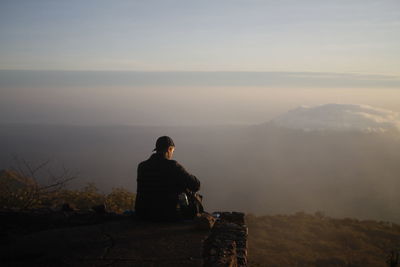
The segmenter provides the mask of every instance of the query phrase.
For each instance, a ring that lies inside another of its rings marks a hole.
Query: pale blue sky
[[[101,1],[9,0],[0,0],[0,69],[69,70],[127,70],[150,71],[258,71],[364,73],[400,75],[400,0],[354,0],[332,1],[309,0],[255,1],[216,0],[190,1],[186,0],[178,1]]]

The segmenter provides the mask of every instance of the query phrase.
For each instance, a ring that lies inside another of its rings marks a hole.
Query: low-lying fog
[[[79,187],[88,182],[95,182],[101,190],[107,191],[114,187],[122,186],[136,191],[136,167],[139,162],[149,158],[157,136],[170,135],[176,143],[175,158],[200,179],[207,210],[233,210],[264,214],[323,211],[329,216],[368,218],[400,222],[400,212],[397,205],[400,201],[400,146],[399,135],[397,131],[359,131],[352,129],[345,131],[286,128],[278,124],[265,123],[298,106],[332,103],[351,104],[365,104],[396,111],[377,118],[375,113],[366,113],[357,105],[353,115],[384,125],[396,125],[399,110],[400,92],[387,84],[378,89],[367,86],[360,88],[365,81],[348,83],[357,88],[334,87],[316,88],[304,82],[299,88],[291,84],[285,88],[280,84],[264,86],[265,79],[256,86],[221,84],[206,87],[198,83],[191,86],[184,85],[163,87],[158,84],[148,84],[137,87],[83,84],[66,84],[57,88],[57,79],[46,80],[41,87],[40,76],[33,75],[31,88],[28,82],[12,78],[2,79],[0,105],[0,169],[7,168],[13,165],[12,156],[16,155],[37,164],[51,158],[54,167],[64,165],[69,169],[80,173],[79,178],[70,186]],[[333,117],[342,125],[347,125],[342,115],[348,112],[347,105],[339,105],[342,110]]]
[[[400,143],[398,139],[379,133],[333,132],[307,132],[284,129],[272,126],[238,127],[117,127],[10,126],[1,128],[0,143],[2,150],[0,161],[3,168],[13,164],[10,160],[13,153],[36,163],[51,159],[54,166],[64,165],[71,170],[80,172],[80,177],[74,184],[78,186],[93,180],[101,189],[106,191],[113,187],[122,186],[136,191],[136,167],[139,162],[149,157],[154,146],[154,141],[159,135],[166,134],[172,136],[176,144],[175,158],[202,181],[201,193],[205,196],[205,204],[208,210],[239,210],[260,214],[322,211],[331,216],[343,216],[400,221],[400,214],[396,204],[400,201],[398,192],[400,185]]]

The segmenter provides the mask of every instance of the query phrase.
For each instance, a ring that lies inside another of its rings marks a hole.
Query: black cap
[[[170,137],[166,136],[162,136],[158,138],[156,142],[156,148],[152,151],[160,151],[167,150],[169,146],[175,146],[174,142],[173,141]]]

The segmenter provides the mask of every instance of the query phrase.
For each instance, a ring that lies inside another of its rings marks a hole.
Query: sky
[[[400,112],[400,0],[341,0],[331,1],[309,0],[212,0],[193,1],[185,0],[108,1],[104,0],[68,1],[44,0],[0,0],[0,123],[67,124],[92,125],[182,125],[251,124],[263,123],[302,105],[314,106],[332,103],[364,105]]]
[[[166,71],[255,71],[350,73],[400,75],[400,2],[396,0],[340,0],[330,1],[308,0],[284,0],[280,1],[264,0],[212,0],[192,1],[184,0],[108,1],[104,0],[70,1],[40,0],[0,0],[0,70],[103,70]]]

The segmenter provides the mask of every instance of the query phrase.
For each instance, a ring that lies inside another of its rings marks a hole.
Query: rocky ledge
[[[0,232],[2,236],[0,244],[0,266],[136,266],[247,266],[247,228],[245,224],[243,213],[231,212],[219,212],[204,216],[194,221],[175,223],[150,223],[136,220],[133,216],[120,216],[104,213],[86,213],[66,212],[50,214],[39,212],[30,214],[8,213],[1,212]]]
[[[204,243],[203,255],[204,261],[204,266],[226,266],[239,267],[247,266],[247,243],[248,229],[245,224],[244,215],[243,213],[233,212],[217,212],[219,213],[214,213],[218,218],[211,230],[210,234],[207,238]]]

